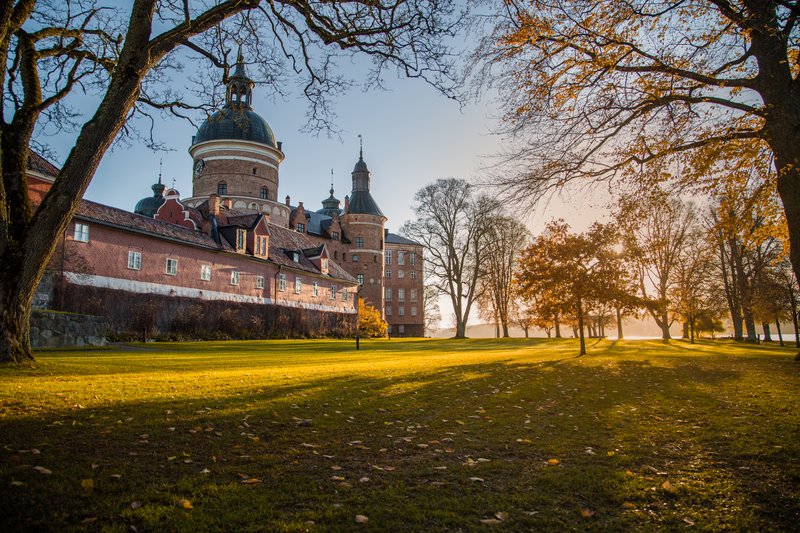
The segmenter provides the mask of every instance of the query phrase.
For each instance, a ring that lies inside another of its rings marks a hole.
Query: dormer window
[[[296,231],[300,233],[304,233],[305,231],[305,224],[301,223],[298,223],[296,226]]]
[[[338,241],[340,237],[339,234],[339,232],[334,231],[331,236],[332,238],[332,240],[334,240]]]
[[[236,234],[237,241],[236,246],[237,251],[243,251],[245,248],[245,243],[246,231],[243,229],[237,229]]]
[[[217,194],[221,196],[222,195],[226,195],[228,194],[227,189],[227,183],[223,181],[224,182],[219,182],[217,186]]]
[[[321,258],[320,263],[320,269],[322,273],[327,273],[328,269],[328,259],[326,258]]]
[[[293,252],[292,254],[292,258],[295,263],[299,263],[300,261],[300,254],[297,252]]]

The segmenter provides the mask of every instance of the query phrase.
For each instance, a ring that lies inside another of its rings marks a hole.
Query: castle
[[[193,188],[191,197],[181,199],[179,192],[158,182],[152,186],[153,194],[139,201],[131,212],[83,200],[48,270],[57,271],[79,301],[90,289],[108,301],[144,295],[171,309],[171,317],[161,317],[161,325],[177,320],[191,302],[233,302],[246,305],[271,320],[291,318],[301,330],[316,327],[353,329],[359,298],[383,312],[393,336],[420,336],[424,334],[423,251],[418,244],[386,230],[387,219],[370,193],[371,174],[361,151],[352,173],[352,191],[341,206],[332,187],[320,210],[307,209],[302,202],[292,205],[289,196],[279,202],[279,167],[285,156],[268,123],[252,109],[253,80],[248,77],[241,53],[226,86],[226,104],[199,126],[189,149],[192,160]],[[39,155],[31,153],[28,175],[32,201],[40,200],[59,170]],[[47,306],[54,297],[44,290],[38,305]]]

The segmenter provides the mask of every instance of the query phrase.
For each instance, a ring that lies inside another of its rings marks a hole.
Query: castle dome
[[[252,108],[252,90],[255,84],[247,75],[243,58],[242,51],[240,46],[233,74],[229,78],[226,85],[226,105],[210,117],[199,127],[192,144],[196,144],[214,140],[245,140],[265,144],[277,149],[275,136],[268,123],[257,113]]]
[[[146,197],[140,200],[136,205],[133,213],[153,218],[160,207],[165,201],[164,194],[165,187],[161,182],[161,178],[159,175],[159,181],[151,187],[153,191],[153,196]]]

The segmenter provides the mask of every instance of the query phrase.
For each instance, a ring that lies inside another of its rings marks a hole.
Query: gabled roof
[[[269,247],[269,258],[277,264],[288,267],[307,271],[320,275],[319,270],[303,251],[318,248],[306,235],[270,222],[269,227],[270,232]],[[328,267],[328,276],[356,283],[354,278],[335,262],[329,260]],[[290,256],[291,252],[299,252],[299,262],[294,262]]]
[[[49,177],[55,178],[61,170],[34,150],[30,150],[27,165],[27,169],[37,172]]]

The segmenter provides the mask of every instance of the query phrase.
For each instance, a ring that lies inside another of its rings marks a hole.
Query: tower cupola
[[[239,105],[240,106],[252,107],[252,92],[255,82],[247,76],[241,45],[239,48],[237,58],[237,62],[234,66],[234,73],[228,78],[226,93],[226,105],[231,106]]]

